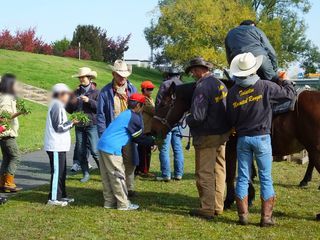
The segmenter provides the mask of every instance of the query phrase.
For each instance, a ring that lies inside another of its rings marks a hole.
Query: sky
[[[70,39],[75,28],[78,24],[91,24],[102,27],[107,30],[109,36],[115,37],[120,36],[125,36],[131,32],[132,36],[129,45],[129,50],[125,54],[125,58],[144,60],[150,58],[150,49],[144,37],[143,31],[145,27],[149,26],[153,11],[156,7],[158,0],[76,0],[12,0],[8,1],[2,1],[0,9],[1,10],[0,21],[0,29],[8,29],[12,31],[21,30],[31,27],[36,27],[38,35],[46,42],[51,42],[66,37]],[[320,48],[320,36],[319,32],[320,14],[320,0],[311,0],[313,3],[313,8],[305,18],[309,28],[306,35]]]

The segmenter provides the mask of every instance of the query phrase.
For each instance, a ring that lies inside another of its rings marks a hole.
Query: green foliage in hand
[[[30,108],[26,106],[26,102],[22,99],[18,99],[17,102],[17,108],[18,112],[20,112],[25,115],[30,114],[31,112]]]
[[[79,121],[81,125],[88,125],[90,123],[90,119],[87,114],[82,111],[78,111],[80,112],[75,112],[71,114],[70,118],[71,120],[75,120]]]
[[[11,113],[7,112],[8,111],[4,111],[0,113],[0,125],[4,126],[7,128],[5,129],[10,129],[10,123],[12,119],[12,117]]]

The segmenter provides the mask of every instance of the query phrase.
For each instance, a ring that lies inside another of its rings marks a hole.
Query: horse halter
[[[156,115],[155,114],[153,118],[159,121],[170,130],[174,127],[168,122],[168,119],[174,107],[176,99],[176,95],[174,94],[171,95],[171,99],[170,103],[169,108],[165,117],[163,118]]]

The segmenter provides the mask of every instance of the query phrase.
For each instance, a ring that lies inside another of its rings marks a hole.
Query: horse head
[[[155,113],[152,124],[152,132],[154,136],[164,139],[168,133],[172,128],[176,126],[182,118],[185,113],[189,110],[191,106],[191,102],[194,88],[195,88],[195,83],[191,83],[179,85],[172,83],[168,90],[164,94],[162,98],[160,103],[157,104]]]

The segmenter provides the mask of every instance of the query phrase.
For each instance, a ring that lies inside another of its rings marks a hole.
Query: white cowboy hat
[[[249,53],[245,53],[237,55],[232,61],[230,67],[230,72],[233,76],[240,77],[246,77],[251,75],[257,72],[257,70],[261,67],[263,60],[263,55],[262,55],[255,57],[250,51]]]
[[[96,71],[92,71],[90,68],[86,67],[81,67],[83,68],[79,68],[79,70],[77,74],[72,76],[74,78],[84,77],[86,76],[90,77],[94,79],[97,77],[97,73]]]
[[[121,76],[125,78],[129,77],[131,75],[132,71],[132,66],[127,64],[125,61],[121,60],[116,60],[114,63],[113,67],[112,65],[112,71],[115,72]]]

